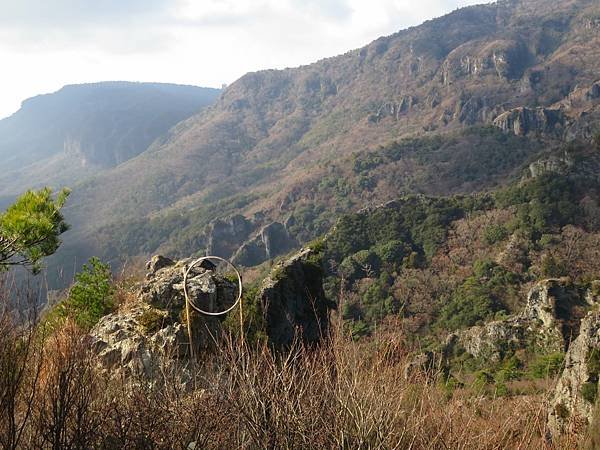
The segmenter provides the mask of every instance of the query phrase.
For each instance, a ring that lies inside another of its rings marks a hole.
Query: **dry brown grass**
[[[417,372],[404,376],[408,355],[401,340],[379,337],[365,343],[355,343],[338,331],[318,348],[297,347],[285,354],[272,353],[268,347],[250,348],[233,339],[224,340],[216,353],[204,356],[193,371],[170,359],[165,359],[160,378],[153,381],[126,379],[101,371],[84,334],[70,323],[45,340],[37,335],[35,327],[16,327],[10,315],[4,314],[0,323],[0,392],[2,403],[0,434],[2,448],[27,449],[184,449],[195,443],[195,448],[294,449],[449,449],[486,449],[575,448],[578,441],[570,436],[553,447],[545,441],[546,402],[544,395],[492,398],[475,395],[467,389],[454,391],[451,395],[440,383],[438,374]],[[182,370],[193,372],[192,381],[186,385],[180,383]]]

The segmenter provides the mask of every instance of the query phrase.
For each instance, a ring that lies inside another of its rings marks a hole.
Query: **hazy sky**
[[[232,82],[248,71],[270,68],[293,67],[360,47],[377,38],[470,4],[483,3],[487,0],[0,0],[0,118],[17,111],[22,100],[35,95],[54,91],[66,84],[108,80],[157,81],[216,87]]]

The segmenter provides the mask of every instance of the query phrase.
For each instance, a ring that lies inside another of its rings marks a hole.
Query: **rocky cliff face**
[[[501,129],[505,132],[510,132],[521,137],[530,134],[545,134],[561,136],[564,131],[565,119],[563,112],[557,109],[539,108],[532,109],[524,107],[520,107],[503,113],[493,120],[493,124]]]
[[[209,224],[206,231],[207,239],[207,254],[226,258],[230,257],[244,242],[256,227],[252,222],[241,215],[234,215],[228,218],[223,218],[217,219]]]
[[[590,313],[582,320],[580,334],[572,343],[566,355],[564,371],[560,377],[550,402],[548,421],[550,431],[553,436],[557,436],[571,429],[574,431],[589,426],[592,421],[595,402],[598,398],[600,370],[600,312],[596,311]]]
[[[596,281],[585,291],[573,285],[566,279],[549,279],[539,282],[529,291],[525,308],[521,314],[504,320],[492,322],[450,335],[445,344],[443,354],[447,357],[464,351],[473,356],[492,363],[501,361],[505,356],[524,349],[534,349],[538,353],[554,353],[566,351],[564,368],[552,395],[548,412],[548,425],[552,438],[568,431],[576,433],[586,429],[592,420],[595,401],[599,398],[600,362],[600,299],[598,293],[600,282]],[[414,361],[420,361],[421,356]]]
[[[248,267],[254,266],[280,255],[288,252],[298,245],[297,241],[290,236],[284,225],[278,222],[273,222],[263,227],[256,236],[245,243],[237,250],[233,256],[232,261]]]
[[[564,351],[578,332],[579,323],[586,308],[594,304],[593,298],[583,295],[578,288],[571,285],[567,280],[551,279],[539,282],[529,291],[525,308],[521,314],[501,321],[493,321],[481,326],[477,326],[451,335],[447,338],[445,352],[454,353],[458,347],[475,357],[494,362],[500,361],[507,354],[528,347],[537,348],[549,353]]]
[[[323,288],[322,269],[314,251],[310,249],[304,249],[299,253],[275,266],[270,274],[263,282],[260,293],[260,300],[263,308],[269,341],[277,348],[287,348],[296,343],[314,344],[328,335],[329,321],[329,311],[333,306],[327,301]]]

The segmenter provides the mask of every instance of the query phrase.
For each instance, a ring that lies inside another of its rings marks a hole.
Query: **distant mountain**
[[[224,253],[250,265],[277,254],[270,241],[303,242],[327,230],[339,214],[410,193],[444,194],[483,191],[520,177],[524,168],[538,159],[560,151],[567,140],[591,140],[600,122],[600,8],[596,0],[510,0],[466,8],[376,41],[362,48],[300,68],[249,73],[228,87],[214,105],[173,128],[167,136],[136,157],[76,187],[67,213],[74,229],[65,237],[64,258],[97,254],[109,259],[161,251],[176,255],[214,249],[218,240]],[[276,239],[265,232],[276,230]],[[80,252],[82,241],[89,247]]]
[[[152,83],[104,82],[100,83],[67,86],[52,94],[42,95],[24,101],[20,110],[11,116],[0,121],[0,197],[13,195],[27,188],[39,185],[71,185],[89,176],[118,165],[136,156],[143,151],[156,139],[168,131],[172,126],[198,112],[204,107],[214,102],[220,90],[190,86]]]

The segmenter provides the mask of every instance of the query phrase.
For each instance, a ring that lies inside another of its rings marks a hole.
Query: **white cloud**
[[[386,35],[468,4],[481,3],[481,0],[420,0],[417,4],[412,0],[52,0],[0,0],[0,118],[16,110],[23,99],[38,94],[56,90],[65,84],[106,80],[156,81],[212,86],[230,83],[248,71],[295,66],[308,63],[362,46],[382,35]]]

